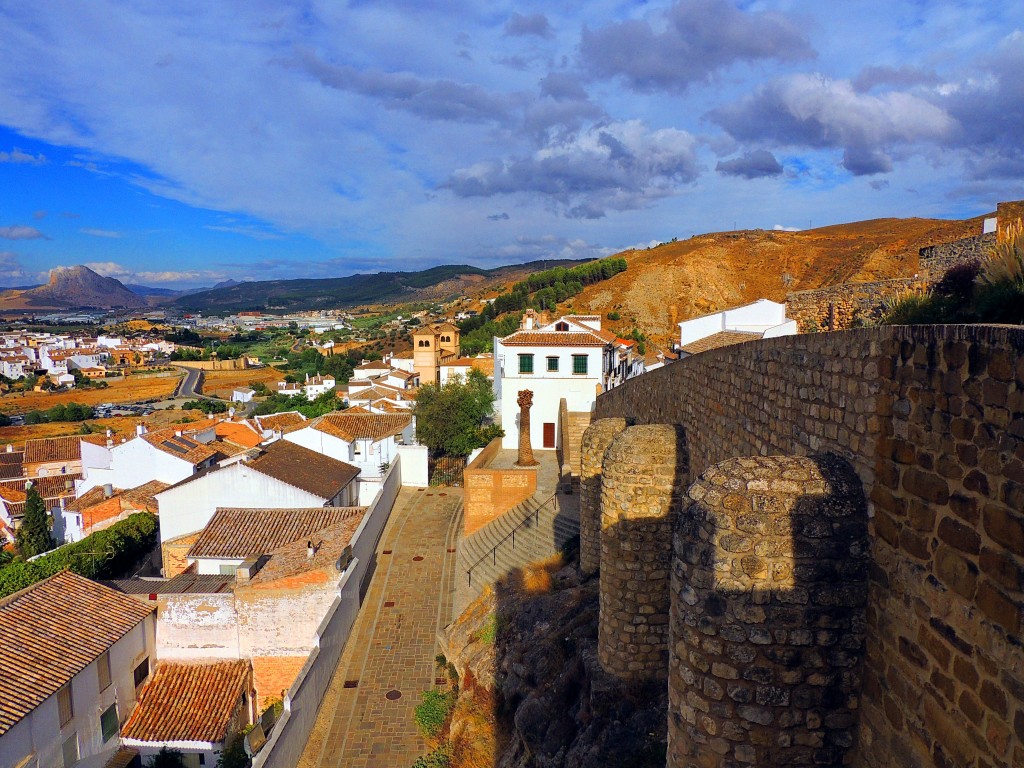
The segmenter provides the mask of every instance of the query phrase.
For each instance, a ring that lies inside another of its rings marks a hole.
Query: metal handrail
[[[541,503],[531,512],[527,515],[503,537],[492,546],[490,550],[476,560],[466,571],[468,583],[471,587],[472,581],[472,570],[482,563],[487,557],[491,557],[492,561],[492,565],[496,564],[496,552],[499,547],[511,538],[512,542],[512,548],[515,548],[515,531],[525,526],[532,520],[536,523],[539,523],[539,514],[542,509],[557,498],[557,492]]]

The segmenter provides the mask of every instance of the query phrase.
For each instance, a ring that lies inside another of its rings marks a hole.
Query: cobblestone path
[[[436,632],[450,621],[458,516],[462,500],[461,488],[402,489],[377,549],[377,565],[357,619],[321,708],[298,768],[358,768],[373,766],[410,766],[427,748],[414,723],[414,710],[422,692],[435,685]]]

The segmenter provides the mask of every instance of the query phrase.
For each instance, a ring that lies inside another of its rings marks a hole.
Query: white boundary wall
[[[293,768],[299,761],[313,728],[319,708],[332,678],[359,610],[364,584],[372,574],[369,567],[374,561],[376,547],[402,485],[401,457],[396,457],[385,478],[383,486],[369,507],[353,538],[353,559],[339,584],[339,593],[317,630],[317,644],[285,696],[283,713],[274,727],[266,744],[253,758],[252,768]]]

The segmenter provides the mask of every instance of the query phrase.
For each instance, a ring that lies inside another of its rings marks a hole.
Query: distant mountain
[[[57,267],[52,270],[47,284],[22,291],[7,291],[0,301],[0,309],[32,309],[36,308],[73,309],[130,309],[146,307],[144,299],[131,291],[116,279],[102,276],[84,266]]]
[[[233,312],[258,310],[287,311],[356,306],[370,304],[439,300],[453,296],[471,289],[478,290],[486,284],[515,279],[520,275],[550,267],[578,263],[570,260],[549,260],[525,265],[515,265],[488,270],[468,265],[444,265],[416,272],[383,272],[375,274],[359,274],[338,278],[281,280],[241,282],[179,297],[172,302],[174,306],[187,311]]]
[[[161,298],[178,296],[183,294],[184,292],[180,290],[169,289],[165,288],[158,288],[133,284],[124,284],[127,289],[139,296],[144,297],[157,297]]]

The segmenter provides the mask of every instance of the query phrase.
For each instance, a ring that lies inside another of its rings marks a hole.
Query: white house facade
[[[714,347],[749,340],[798,334],[797,322],[786,316],[786,304],[760,299],[753,303],[710,314],[679,323],[679,336],[678,347],[683,356]],[[744,340],[743,335],[750,337]]]

